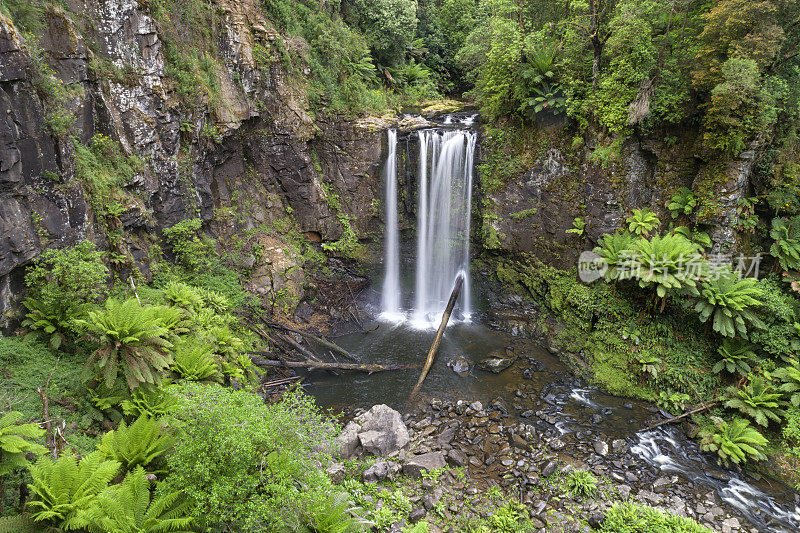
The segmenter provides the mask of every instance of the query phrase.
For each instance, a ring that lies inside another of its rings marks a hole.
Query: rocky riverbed
[[[615,503],[629,499],[674,514],[692,518],[716,531],[765,531],[744,518],[713,491],[696,489],[677,475],[666,475],[633,452],[628,441],[621,439],[607,440],[588,429],[563,435],[558,429],[555,418],[543,411],[536,412],[529,423],[515,422],[501,400],[485,406],[480,402],[428,400],[423,407],[403,415],[382,404],[356,413],[338,440],[343,458],[376,456],[375,462],[362,473],[365,482],[405,479],[412,494],[413,507],[408,519],[415,522],[427,516],[430,522],[445,524],[455,516],[485,517],[492,512],[491,486],[498,487],[527,506],[537,531],[587,531],[602,524],[605,510]],[[577,469],[590,472],[599,480],[597,498],[573,497],[565,486],[564,478]],[[328,470],[335,473],[341,465],[335,464]],[[436,472],[436,476],[422,476],[422,472]]]

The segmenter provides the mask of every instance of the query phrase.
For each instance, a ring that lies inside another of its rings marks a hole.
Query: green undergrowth
[[[533,298],[547,311],[539,319],[538,326],[559,350],[575,354],[582,353],[590,368],[591,377],[614,394],[657,400],[661,392],[687,394],[697,402],[712,396],[721,383],[719,377],[710,371],[714,361],[712,347],[704,338],[700,327],[692,320],[688,320],[682,309],[670,307],[670,313],[652,315],[642,311],[644,302],[624,288],[600,282],[588,285],[579,281],[575,272],[562,271],[533,260],[524,263],[502,258],[494,265],[497,279],[518,294]],[[656,376],[641,374],[641,361],[656,360]]]
[[[665,533],[711,533],[710,529],[700,525],[695,520],[666,513],[650,507],[632,502],[627,502],[615,505],[606,513],[604,523],[600,529],[601,533],[650,533],[654,532]]]

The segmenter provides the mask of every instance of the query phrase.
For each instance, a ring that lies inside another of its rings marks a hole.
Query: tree
[[[416,11],[417,2],[411,0],[346,0],[345,12],[346,18],[361,28],[378,63],[384,66],[392,66],[404,60],[406,51],[411,43],[415,34],[418,21]]]

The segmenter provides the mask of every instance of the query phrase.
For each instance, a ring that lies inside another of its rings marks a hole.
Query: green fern
[[[796,407],[800,407],[800,364],[797,359],[792,359],[789,365],[778,369],[773,372],[773,376],[781,382],[779,390],[787,396],[790,403]]]
[[[800,235],[800,217],[795,217],[787,222],[785,218],[774,218],[772,221],[772,228],[770,232],[770,236],[774,241],[770,248],[770,254],[777,259],[781,267],[785,271],[796,270],[800,269]]]
[[[201,338],[191,341],[185,341],[177,345],[174,355],[174,363],[172,368],[181,378],[192,381],[213,381],[220,382],[222,377],[220,373],[219,368],[212,355],[214,349],[205,339]]]
[[[309,511],[304,518],[308,528],[316,533],[347,533],[366,530],[368,522],[353,515],[360,509],[352,505],[350,499],[350,494],[345,492],[332,494]]]
[[[209,308],[220,314],[229,313],[232,309],[230,302],[225,296],[213,290],[202,288],[196,288],[197,292],[202,297],[204,305]]]
[[[685,291],[696,293],[696,272],[692,272],[689,266],[692,262],[700,268],[702,264],[700,255],[696,246],[682,236],[669,234],[662,236],[655,235],[652,239],[638,239],[635,247],[641,267],[639,274],[639,286],[643,288],[654,287],[657,297],[662,299],[662,311],[665,298],[668,292],[677,293]]]
[[[121,402],[121,406],[125,415],[136,417],[143,415],[158,418],[170,415],[179,404],[177,396],[173,394],[168,386],[169,381],[164,379],[159,387],[143,385],[131,391],[130,398]]]
[[[762,450],[768,443],[767,439],[757,430],[750,426],[750,422],[744,419],[739,418],[729,424],[718,417],[711,417],[715,425],[710,428],[706,428],[699,433],[701,440],[701,448],[706,451],[710,451],[716,453],[721,461],[726,465],[730,462],[737,464],[744,463],[751,459],[758,460],[767,459]]]
[[[573,228],[567,229],[565,233],[570,233],[578,235],[579,237],[583,237],[585,233],[586,225],[585,220],[581,217],[576,217],[573,221]]]
[[[632,233],[620,231],[612,234],[605,234],[598,242],[598,246],[594,248],[594,252],[602,257],[608,265],[608,269],[605,274],[606,280],[614,280],[618,279],[620,271],[619,267],[631,258],[632,250],[637,238]]]
[[[752,278],[740,278],[728,268],[722,270],[717,277],[713,277],[703,282],[700,291],[700,299],[695,306],[695,310],[700,314],[700,321],[705,322],[712,318],[712,326],[715,331],[726,337],[734,337],[738,334],[747,339],[747,326],[763,327],[763,323],[750,308],[760,305],[764,293],[757,285],[757,281]]]
[[[78,516],[79,511],[87,508],[92,500],[107,487],[108,483],[116,476],[120,466],[119,462],[106,459],[102,453],[94,452],[83,457],[80,461],[73,455],[63,455],[55,461],[45,456],[29,468],[33,481],[30,487],[33,497],[28,503],[31,518],[39,523],[54,524],[64,530],[77,529],[86,525]]]
[[[162,425],[158,420],[142,415],[128,427],[123,420],[117,429],[104,434],[98,449],[106,458],[119,462],[126,470],[130,471],[139,466],[147,468],[156,464],[159,460],[175,443],[175,438],[171,435],[165,433]],[[156,469],[152,472],[160,472],[163,470]]]
[[[698,203],[692,191],[686,187],[680,187],[678,191],[672,197],[668,207],[671,213],[671,218],[676,219],[680,216],[690,216]]]
[[[186,310],[192,313],[195,313],[204,307],[204,299],[202,294],[196,289],[184,283],[172,281],[163,290],[165,299],[173,305]]]
[[[27,439],[36,439],[44,435],[44,431],[37,425],[32,423],[24,424],[17,424],[25,416],[20,412],[12,411],[3,415],[0,419],[0,476],[4,476],[14,470],[28,465],[27,453],[42,455],[47,453],[47,448],[37,443],[31,442]],[[0,498],[4,495],[0,494]]]
[[[750,384],[741,389],[734,387],[728,387],[728,393],[731,397],[724,405],[729,408],[738,410],[745,415],[752,418],[756,423],[762,426],[767,426],[770,420],[780,423],[785,413],[782,408],[781,393],[775,390],[770,384],[766,384],[763,378],[759,377],[752,380]]]
[[[162,494],[153,499],[151,495],[150,483],[143,468],[137,467],[133,472],[128,473],[122,483],[108,487],[95,497],[88,507],[79,512],[79,519],[91,533],[188,533],[193,531],[193,519],[190,515],[193,506],[188,499],[178,492]]]
[[[87,329],[89,338],[100,345],[87,362],[86,369],[90,372],[94,370],[99,373],[108,388],[112,388],[121,370],[130,389],[134,389],[143,383],[158,384],[161,378],[160,372],[168,368],[173,361],[168,349],[173,346],[164,337],[167,332],[150,307],[142,307],[136,299],[129,299],[122,303],[110,297],[106,302],[104,309],[90,312],[88,321],[79,321]]]
[[[735,339],[725,338],[722,343],[718,348],[718,354],[722,357],[712,368],[714,373],[719,373],[725,370],[729,373],[745,375],[752,370],[751,363],[755,359],[756,355],[754,351],[755,346]]]
[[[20,325],[30,331],[25,337],[33,337],[45,340],[49,347],[54,350],[58,349],[64,344],[71,333],[76,319],[84,313],[86,308],[84,304],[61,301],[50,303],[34,298],[28,298],[22,303],[28,310],[26,317]]]
[[[626,219],[628,226],[628,230],[632,233],[642,236],[646,236],[661,223],[658,217],[647,208],[641,209],[634,209],[631,216]]]
[[[42,526],[38,524],[27,515],[14,515],[16,516],[0,517],[0,533],[42,533]]]

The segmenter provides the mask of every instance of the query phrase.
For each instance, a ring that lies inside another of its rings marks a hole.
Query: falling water
[[[414,323],[420,326],[436,325],[447,304],[456,277],[461,274],[465,279],[454,317],[469,320],[471,310],[471,286],[469,272],[469,242],[474,153],[476,141],[476,133],[465,130],[422,130],[417,133],[419,143],[417,221],[417,250],[413,304],[410,315]],[[397,202],[396,155],[397,136],[395,131],[389,131],[389,150],[384,169],[386,193],[385,277],[383,287],[381,318],[399,322],[406,317],[401,308]]]
[[[382,316],[387,319],[396,320],[401,317],[400,310],[399,251],[399,239],[397,201],[397,179],[396,162],[397,132],[393,130],[388,130],[388,153],[383,172],[385,183],[386,223],[385,230],[385,274],[382,293]]]
[[[445,308],[457,274],[463,273],[465,280],[458,306],[461,315],[468,320],[470,312],[469,245],[471,198],[475,141],[475,133],[463,130],[446,131],[425,130],[418,132],[420,147],[419,171],[418,232],[414,317],[415,323],[436,321]]]

